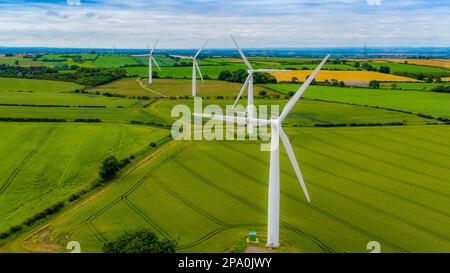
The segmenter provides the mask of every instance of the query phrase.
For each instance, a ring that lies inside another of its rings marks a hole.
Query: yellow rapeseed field
[[[322,82],[326,80],[330,80],[334,79],[339,81],[350,82],[369,82],[375,80],[382,82],[421,82],[416,79],[388,74],[378,72],[360,71],[339,71],[323,70],[319,72],[316,78],[316,81]],[[272,72],[271,74],[276,77],[278,82],[283,81],[292,81],[293,77],[295,77],[300,81],[305,81],[307,77],[312,73],[312,70],[295,70],[297,71],[277,72]]]
[[[443,81],[449,81],[450,83],[450,77],[446,77],[441,79]]]

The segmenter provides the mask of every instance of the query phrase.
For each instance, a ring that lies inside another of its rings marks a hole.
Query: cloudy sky
[[[206,39],[212,39],[208,47],[223,48],[233,47],[228,35],[233,32],[239,39],[243,47],[325,47],[362,46],[366,44],[370,46],[450,46],[450,1],[445,0],[196,0],[56,0],[0,0],[0,46],[94,47],[141,48],[157,39],[161,39],[160,48],[189,48],[198,47]]]

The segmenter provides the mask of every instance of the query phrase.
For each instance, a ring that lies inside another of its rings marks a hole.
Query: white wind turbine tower
[[[153,56],[153,53],[155,49],[158,42],[158,40],[157,40],[154,45],[151,51],[148,46],[147,44],[147,50],[150,52],[147,54],[143,54],[133,55],[131,56],[140,57],[148,57],[149,67],[149,84],[152,84],[153,82],[153,73],[152,62],[156,65],[159,70],[161,71],[161,70],[158,64]]]
[[[196,81],[197,77],[196,72],[198,71],[199,74],[201,78],[202,82],[204,82],[204,80],[199,66],[197,60],[197,58],[208,42],[207,40],[197,52],[195,55],[191,56],[171,55],[170,56],[181,59],[188,59],[192,60],[192,66],[193,64],[192,71],[192,96],[195,97],[196,95]]]
[[[246,65],[248,69],[248,76],[241,89],[234,103],[233,108],[235,107],[248,85],[247,113],[247,117],[251,120],[253,117],[255,109],[253,101],[254,96],[253,87],[254,82],[253,79],[255,73],[260,73],[279,72],[288,71],[290,70],[268,69],[253,69],[253,68],[247,59],[242,50],[238,44],[234,36],[232,34],[231,37],[242,59]],[[253,132],[253,124],[250,122],[247,126],[247,132],[252,135]]]
[[[267,242],[267,247],[279,247],[279,220],[280,198],[280,182],[279,141],[280,137],[286,151],[308,202],[310,202],[310,198],[294,153],[290,142],[282,127],[282,123],[287,116],[321,69],[328,59],[329,54],[319,65],[310,76],[302,85],[286,105],[279,117],[273,117],[269,120],[263,119],[254,119],[240,117],[216,115],[209,114],[195,113],[193,116],[241,124],[246,124],[253,123],[262,126],[271,125],[270,161],[270,165],[268,203],[268,219]]]

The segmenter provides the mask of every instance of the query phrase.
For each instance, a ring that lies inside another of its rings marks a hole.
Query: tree
[[[120,169],[120,162],[113,156],[109,156],[104,160],[100,169],[99,175],[103,181],[107,181],[114,177]]]
[[[277,81],[275,77],[268,73],[257,73],[255,74],[254,75],[254,82],[258,84],[275,83],[277,83]]]
[[[360,62],[355,62],[354,65],[355,68],[359,68],[360,66]]]
[[[390,68],[387,66],[382,66],[379,68],[379,72],[389,74],[390,72]]]
[[[121,235],[116,240],[112,242],[108,242],[104,244],[103,249],[105,253],[175,253],[176,243],[175,241],[165,239],[159,240],[155,234],[149,229],[140,228],[140,229],[126,231]]]
[[[267,96],[267,91],[263,90],[261,91],[260,91],[258,95],[261,97],[263,97]]]
[[[225,70],[223,71],[221,71],[218,76],[218,79],[224,81],[231,81],[231,76],[232,76],[230,72],[231,71]]]
[[[291,81],[295,83],[297,83],[298,82],[298,78],[296,77],[292,77]]]
[[[371,80],[373,81],[370,81],[369,86],[372,88],[379,89],[380,87],[380,82],[375,80]]]

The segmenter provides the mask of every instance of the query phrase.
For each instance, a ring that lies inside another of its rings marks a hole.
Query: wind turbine
[[[321,69],[330,56],[328,54],[325,58],[303,84],[285,106],[279,117],[271,117],[271,120],[229,116],[195,113],[193,116],[241,124],[250,124],[248,123],[258,124],[264,126],[271,125],[270,162],[269,184],[268,197],[268,220],[267,243],[267,247],[279,247],[279,220],[280,198],[280,164],[279,159],[280,155],[279,142],[280,137],[282,142],[305,195],[308,202],[310,202],[310,197],[290,142],[282,127],[282,123]]]
[[[246,88],[248,87],[247,111],[247,116],[250,120],[253,119],[253,115],[255,107],[254,106],[253,99],[254,95],[253,88],[254,81],[253,80],[255,73],[260,73],[279,72],[288,71],[290,70],[268,69],[253,69],[253,68],[247,59],[242,50],[238,44],[234,36],[232,34],[231,37],[241,57],[248,69],[248,76],[245,81],[234,103],[233,108],[235,107],[242,95]],[[252,135],[253,132],[253,124],[250,122],[247,126],[247,132]]]
[[[152,84],[153,82],[153,73],[152,62],[156,65],[159,70],[161,71],[161,70],[158,64],[153,56],[153,53],[155,49],[158,42],[158,40],[157,40],[154,45],[152,49],[153,50],[150,50],[148,44],[147,46],[147,50],[150,52],[147,54],[143,54],[133,55],[131,56],[140,57],[148,57],[149,67],[149,84]]]
[[[207,40],[197,52],[195,55],[191,56],[171,55],[170,56],[181,59],[188,59],[192,60],[192,96],[195,97],[196,95],[196,81],[197,77],[196,75],[197,69],[203,83],[204,81],[204,80],[199,66],[197,60],[198,55],[199,55],[204,48],[208,42]]]

